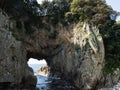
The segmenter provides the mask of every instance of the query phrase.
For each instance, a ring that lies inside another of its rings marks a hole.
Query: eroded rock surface
[[[52,74],[54,74],[70,80],[75,83],[76,86],[81,90],[90,90],[97,89],[98,85],[100,85],[103,74],[102,70],[104,66],[104,48],[103,41],[98,29],[94,26],[87,23],[82,23],[72,24],[67,26],[61,25],[63,24],[52,25],[49,23],[44,21],[44,20],[40,22],[42,22],[44,26],[37,28],[33,25],[29,25],[29,27],[33,32],[29,34],[27,33],[26,35],[26,31],[24,21],[21,20],[21,28],[19,32],[17,26],[16,28],[17,21],[9,19],[9,16],[5,15],[1,12],[0,13],[0,65],[0,82],[8,82],[16,84],[21,83],[22,83],[22,87],[27,87],[32,86],[34,87],[36,83],[36,78],[33,74],[33,70],[30,69],[27,64],[28,59],[32,57],[38,59],[46,59],[47,62]],[[105,81],[105,79],[102,80]]]
[[[43,76],[47,76],[45,77],[49,76],[50,72],[50,68],[47,66],[43,66],[39,68],[36,72],[38,74]]]
[[[58,75],[59,76],[72,80],[76,85],[78,87],[81,89],[91,89],[96,88],[98,82],[101,78],[102,74],[102,70],[104,65],[104,48],[103,41],[98,29],[92,25],[90,25],[86,23],[80,23],[67,27],[65,27],[59,24],[57,27],[52,26],[48,25],[48,27],[50,27],[49,31],[44,28],[37,30],[33,33],[33,37],[35,38],[31,38],[31,36],[27,37],[25,40],[28,44],[25,43],[26,49],[28,53],[28,56],[32,54],[34,58],[35,57],[38,56],[42,59],[43,58],[45,58],[49,65],[51,69],[51,72]],[[54,31],[55,29],[58,33],[58,35],[54,39],[49,37],[51,33],[52,32],[56,32]]]
[[[78,87],[81,89],[86,90],[95,88],[97,83],[100,79],[102,74],[102,70],[104,63],[104,48],[102,38],[99,33],[99,31],[96,27],[92,26],[92,29],[88,24],[84,23],[83,25],[79,23],[74,27],[72,32],[71,35],[73,35],[70,39],[69,37],[70,42],[63,44],[63,46],[61,52],[53,58],[51,65],[53,68],[54,66],[54,70],[59,71],[61,71],[62,75],[66,78],[70,79],[74,77],[74,79],[72,79],[77,86]]]
[[[8,16],[3,12],[0,12],[0,84],[10,84],[6,86],[16,85],[20,84],[22,82],[23,78],[24,77],[28,78],[29,77],[26,77],[30,75],[27,75],[34,71],[29,72],[31,71],[28,68],[26,57],[26,55],[22,42],[17,40],[16,39],[13,35],[11,31],[9,30],[15,29],[14,22],[10,21]],[[31,76],[31,77],[35,78],[34,73],[32,73]],[[35,85],[37,81],[35,82],[33,82],[31,83]],[[24,80],[25,83],[29,81]]]

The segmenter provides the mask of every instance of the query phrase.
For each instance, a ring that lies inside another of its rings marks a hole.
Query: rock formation
[[[13,22],[9,20],[9,17],[5,13],[1,11],[0,14],[0,85],[1,83],[4,87],[4,84],[10,84],[6,86],[8,86],[17,85],[21,83],[24,77],[25,77],[26,80],[30,75],[34,78],[34,82],[30,84],[32,84],[35,85],[37,81],[35,81],[35,77],[36,78],[32,72],[34,71],[29,70],[29,68],[27,64],[26,55],[24,47],[21,41],[16,40],[16,39],[13,35],[11,30],[16,29],[14,25],[15,25],[13,20]],[[24,83],[29,82],[24,80]],[[30,78],[29,79],[30,81]]]
[[[104,64],[104,48],[102,38],[99,33],[99,30],[95,27],[94,26],[90,27],[87,23],[83,23],[83,24],[78,23],[74,28],[70,30],[72,36],[69,38],[66,34],[66,36],[69,41],[68,40],[65,44],[64,42],[62,46],[61,52],[60,52],[54,57],[53,58],[51,67],[53,70],[60,71],[62,75],[66,78],[71,79],[72,77],[76,77],[73,80],[76,85],[81,89],[86,90],[93,89],[96,85],[97,81],[99,81],[101,77],[102,73],[102,69]],[[69,78],[68,76],[69,74]]]
[[[44,76],[49,76],[50,72],[50,68],[47,66],[43,66],[39,68],[36,72],[38,74]]]
[[[38,59],[46,59],[47,62],[50,68],[51,72],[52,73],[62,77],[70,80],[75,83],[76,86],[81,90],[92,90],[97,88],[101,79],[103,75],[102,68],[103,70],[104,64],[104,48],[103,41],[98,29],[94,26],[90,24],[84,22],[84,23],[81,22],[65,26],[61,24],[53,25],[43,20],[43,21],[40,22],[43,23],[43,26],[38,28],[31,24],[28,26],[26,26],[25,21],[19,21],[21,26],[20,30],[19,27],[18,29],[19,24],[17,20],[11,20],[7,14],[4,14],[1,10],[0,15],[0,67],[0,83],[9,82],[11,83],[9,84],[21,84],[22,87],[27,87],[32,86],[34,87],[36,83],[36,79],[34,75],[33,76],[33,71],[28,67],[27,63],[28,59],[32,57]],[[32,33],[26,33],[26,28],[33,31]]]

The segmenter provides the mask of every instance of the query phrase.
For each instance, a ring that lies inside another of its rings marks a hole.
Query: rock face
[[[30,38],[32,37],[30,36],[25,39],[25,42],[30,43],[25,45],[28,53],[28,57],[30,57],[31,54],[33,58],[34,57],[39,58],[35,56],[38,56],[42,59],[45,58],[47,62],[51,69],[51,72],[65,78],[72,80],[76,85],[78,87],[82,90],[87,90],[91,89],[96,88],[98,82],[101,78],[102,74],[102,69],[104,65],[104,50],[103,41],[101,35],[99,34],[99,30],[95,27],[86,23],[79,23],[77,24],[66,27],[59,25],[57,27],[49,26],[49,25],[46,27],[50,27],[49,30],[49,31],[44,28],[35,31],[33,35],[34,38]],[[57,30],[58,34],[56,37],[57,38],[50,38],[51,33],[56,32],[53,30]],[[74,78],[74,79],[71,78],[75,77]]]
[[[49,76],[50,72],[50,68],[47,66],[43,66],[39,68],[36,72],[38,74],[44,76]]]
[[[5,14],[4,12],[0,12],[0,84],[8,83],[9,85],[7,86],[15,84],[20,84],[22,82],[23,78],[24,77],[28,78],[27,77],[26,75],[30,73],[30,69],[29,71],[28,69],[26,57],[25,51],[23,45],[21,41],[17,41],[15,37],[13,37],[12,32],[9,30],[15,29],[14,22],[12,22],[10,21],[8,16],[7,15],[3,15]],[[35,77],[33,73],[32,72],[32,77]],[[35,84],[36,84],[36,82],[32,83]],[[28,70],[29,72],[27,72]],[[25,80],[24,82],[26,82]]]
[[[70,80],[75,83],[76,86],[81,90],[90,90],[97,89],[98,86],[103,74],[102,70],[104,66],[104,48],[103,41],[98,29],[94,26],[87,23],[83,23],[73,24],[66,26],[60,24],[54,25],[52,25],[48,23],[43,20],[43,21],[40,22],[45,24],[44,25],[38,29],[33,25],[29,25],[30,30],[31,28],[33,32],[29,34],[26,34],[26,30],[25,27],[24,21],[21,20],[21,27],[20,32],[17,26],[19,26],[18,22],[15,20],[11,20],[10,21],[9,16],[3,14],[3,12],[0,12],[0,65],[0,77],[0,81],[1,83],[5,82],[9,82],[13,84],[21,84],[22,88],[31,86],[35,87],[36,82],[36,78],[33,73],[33,70],[30,69],[27,64],[28,59],[32,57],[38,59],[46,59],[47,62],[50,68],[51,73],[55,74],[62,77]]]
[[[73,27],[73,31],[72,35],[74,35],[69,39],[71,39],[69,43],[63,44],[61,52],[53,58],[51,68],[54,67],[55,72],[57,71],[61,71],[62,75],[66,78],[70,79],[74,77],[73,81],[80,89],[81,90],[87,90],[95,88],[97,83],[100,79],[102,75],[102,70],[104,63],[104,49],[102,37],[100,36],[99,31],[96,27],[90,27],[88,24],[84,23],[83,25],[79,24],[76,25],[74,29]]]
[[[21,78],[22,78],[21,73],[23,73],[25,69],[25,60],[24,62],[25,58],[24,53],[22,49],[23,49],[22,47],[22,43],[18,41],[16,41],[16,39],[12,36],[12,32],[9,31],[11,27],[12,30],[13,27],[11,22],[10,24],[10,22],[7,16],[3,15],[2,16],[2,12],[0,12],[0,18],[1,16],[0,21],[0,73],[1,71],[0,76],[0,82],[13,82],[13,81],[17,83],[20,82]],[[11,26],[9,25],[11,24]]]

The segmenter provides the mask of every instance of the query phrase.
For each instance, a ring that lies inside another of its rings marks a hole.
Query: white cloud
[[[45,60],[46,59],[41,60],[33,59],[35,58],[30,58],[28,62],[28,64],[47,64]]]

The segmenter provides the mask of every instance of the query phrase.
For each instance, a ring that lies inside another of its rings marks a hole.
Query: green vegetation
[[[106,64],[104,70],[106,73],[110,73],[114,71],[116,68],[120,68],[120,24],[119,23],[115,23],[115,25],[114,23],[110,29],[109,27],[109,32],[107,37],[104,38],[104,42],[106,54],[106,59],[105,57],[106,61]]]
[[[112,23],[111,18],[110,20],[110,15],[112,14],[116,14],[116,12],[112,10],[113,9],[109,6],[107,6],[104,0],[74,0],[71,2],[70,11],[65,14],[67,15],[65,15],[69,22],[70,21],[84,21],[92,23],[99,27],[101,29],[102,29],[107,25]],[[103,24],[104,21],[104,26]]]
[[[63,22],[64,24],[65,20],[64,21],[65,17],[66,16],[64,16],[66,12],[70,11],[69,10],[70,2],[69,4],[70,0],[54,0],[51,2],[47,1],[49,0],[44,0],[40,6],[41,10],[43,10],[43,14],[45,10],[47,12],[45,14],[52,16],[51,20],[53,21],[50,21],[54,23],[52,24],[56,24],[60,22],[62,23]]]
[[[16,19],[19,19],[19,17],[24,16],[34,16],[35,15],[36,17],[37,14],[36,9],[39,5],[38,6],[37,2],[32,2],[31,4],[30,0],[1,0],[0,3],[0,8],[6,12],[8,14],[13,16],[15,20]]]
[[[116,17],[119,14],[111,8],[111,7],[106,4],[105,0],[72,0],[70,8],[70,11],[65,14],[65,16],[68,22],[85,22],[83,21],[90,23],[91,23],[97,26],[100,30],[100,32],[103,38],[105,47],[105,65],[104,69],[105,73],[112,73],[116,68],[120,68],[120,50],[119,52],[120,46],[120,23],[115,21]]]

